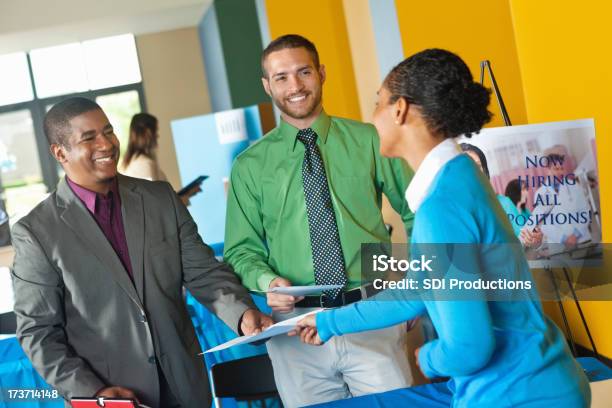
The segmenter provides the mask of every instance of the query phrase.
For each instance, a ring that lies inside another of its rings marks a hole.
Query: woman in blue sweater
[[[412,251],[423,244],[464,245],[455,262],[451,261],[447,276],[462,276],[469,280],[531,280],[531,275],[519,243],[489,183],[469,157],[463,154],[453,138],[478,132],[492,115],[487,111],[489,92],[474,81],[466,64],[456,55],[444,50],[429,49],[409,57],[390,72],[379,91],[374,121],[381,138],[381,154],[390,157],[402,157],[416,172],[406,192],[406,199],[415,216],[411,242]],[[432,296],[408,296],[406,290],[384,291],[371,299],[338,309],[328,310],[302,320],[298,325],[302,340],[309,344],[320,345],[333,336],[388,327],[428,313],[439,337],[424,345],[417,353],[417,362],[427,378],[449,377],[454,407],[586,407],[590,405],[590,388],[583,370],[571,355],[561,331],[543,313],[534,287],[515,291],[511,299],[495,298],[495,292],[471,291],[468,300],[452,298],[432,301]]]

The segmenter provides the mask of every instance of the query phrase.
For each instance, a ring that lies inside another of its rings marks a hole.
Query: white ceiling
[[[0,54],[21,51],[26,51],[37,48],[126,33],[142,34],[195,26],[199,23],[213,0],[0,0]]]

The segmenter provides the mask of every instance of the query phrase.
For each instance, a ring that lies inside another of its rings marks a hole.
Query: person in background
[[[264,292],[276,287],[336,284],[344,288],[326,291],[322,295],[302,297],[267,293],[268,304],[272,307],[274,320],[284,320],[320,307],[336,307],[368,297],[373,293],[372,285],[361,282],[361,243],[390,241],[381,212],[383,192],[401,216],[407,229],[411,228],[413,216],[402,196],[412,174],[403,162],[380,157],[378,149],[379,138],[373,126],[351,120],[330,116],[324,111],[322,93],[326,73],[313,43],[299,35],[285,35],[271,42],[262,54],[262,80],[264,89],[282,113],[279,125],[260,140],[238,156],[232,168],[226,221],[225,260],[233,266],[246,288]],[[296,337],[278,336],[267,342],[278,390],[285,407],[295,407],[409,386],[413,381],[406,353],[406,323],[370,333],[347,336],[318,349],[304,345]]]
[[[526,248],[534,248],[540,246],[543,238],[543,234],[539,227],[530,227],[519,223],[521,213],[516,204],[507,195],[497,194],[497,198],[504,212],[508,218],[515,234]],[[487,160],[483,151],[476,146],[466,143],[460,143],[459,145],[462,151],[466,153],[475,163],[489,181],[490,175]]]
[[[547,173],[550,179],[556,182],[552,185],[541,185],[535,193],[536,205],[547,207],[544,203],[537,204],[537,200],[549,201],[557,204],[547,206],[551,208],[550,215],[551,219],[565,218],[569,213],[573,215],[579,213],[587,214],[591,211],[583,189],[579,181],[573,174],[569,175],[564,166],[565,156],[557,153],[545,153],[548,159]],[[591,241],[590,223],[568,222],[563,224],[558,222],[556,223],[543,223],[541,227],[546,244],[552,245],[561,244],[568,250],[583,242]]]
[[[466,153],[476,164],[489,181],[490,178],[490,174],[486,157],[484,153],[481,149],[474,145],[467,143],[460,143],[459,145],[462,151]]]
[[[527,207],[528,195],[528,191],[525,186],[521,187],[519,179],[513,179],[506,184],[505,196],[509,198],[516,207],[519,215],[525,218],[529,217],[531,214],[530,210]]]
[[[453,259],[448,272],[468,280],[473,276],[487,280],[500,277],[510,280],[532,277],[523,251],[514,249],[519,243],[503,214],[490,184],[480,173],[473,160],[462,154],[454,138],[478,132],[489,119],[489,91],[473,81],[469,68],[457,55],[441,49],[429,49],[413,55],[398,65],[388,74],[379,91],[374,121],[381,139],[381,153],[386,157],[402,157],[416,172],[405,195],[415,217],[411,241],[413,249],[428,245],[442,245],[446,254],[449,249],[458,250],[460,259]],[[319,345],[347,334],[388,327],[426,313],[430,315],[439,338],[422,346],[416,353],[418,364],[428,378],[450,377],[449,389],[453,392],[453,407],[588,407],[590,403],[590,387],[583,370],[572,356],[561,330],[544,315],[536,291],[532,288],[513,293],[513,301],[489,301],[495,293],[473,290],[469,300],[452,298],[441,301],[421,296],[411,296],[407,290],[383,291],[371,299],[306,317],[298,323],[300,337],[305,343]]]
[[[8,214],[4,210],[4,203],[0,200],[0,247],[11,245],[10,231],[9,220]]]
[[[130,131],[128,145],[119,170],[123,174],[132,177],[146,179],[152,181],[167,181],[166,175],[159,166],[157,159],[157,152],[159,135],[158,130],[158,121],[156,117],[148,113],[138,113],[132,117],[130,125]],[[185,205],[189,205],[189,199],[202,190],[197,186],[192,189],[178,196]]]

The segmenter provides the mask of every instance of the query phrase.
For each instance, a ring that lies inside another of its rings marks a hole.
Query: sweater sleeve
[[[495,347],[495,341],[492,318],[485,292],[474,289],[463,301],[460,293],[443,292],[444,301],[436,300],[436,293],[424,303],[438,334],[438,339],[425,344],[419,352],[419,362],[422,372],[430,378],[447,376],[452,377],[472,374],[487,365],[493,354]],[[424,222],[415,234],[420,242],[428,242],[430,252],[435,251],[440,257],[443,252],[449,254],[443,272],[446,277],[467,280],[476,279],[482,276],[480,268],[481,244],[479,225],[469,211],[465,210],[468,206],[454,201],[446,200],[440,197],[432,197],[420,207],[418,215]]]
[[[332,336],[336,336],[364,331],[386,328],[414,318],[424,313],[425,309],[423,302],[419,300],[411,300],[404,298],[402,290],[386,290],[367,300],[354,303],[348,306],[319,313],[316,317],[317,328],[319,336],[323,341],[329,340]]]
[[[469,375],[485,367],[491,358],[495,347],[495,342],[491,317],[486,302],[480,301],[465,300],[461,301],[447,301],[427,302],[427,308],[433,316],[438,317],[433,319],[439,338],[425,344],[419,352],[419,364],[422,371],[428,378],[443,377],[452,377]]]

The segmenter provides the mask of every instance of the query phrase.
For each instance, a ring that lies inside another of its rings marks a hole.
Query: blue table
[[[612,379],[612,368],[609,367],[595,358],[591,357],[576,358],[585,371],[590,382],[604,381],[605,380]]]
[[[25,401],[19,401],[15,399],[10,400],[8,390],[15,389],[48,390],[48,392],[52,391],[51,387],[47,385],[34,369],[15,338],[0,340],[0,408],[64,408],[63,399],[59,398],[38,401],[31,398]]]
[[[203,306],[188,292],[186,298],[187,307],[199,341],[203,351],[232,339],[238,336],[232,330]],[[204,360],[209,373],[213,365],[228,361],[267,353],[266,345],[260,345],[256,346],[250,345],[242,345],[217,352],[209,353],[204,354]],[[266,313],[272,312],[266,303],[266,298],[262,296],[252,295],[253,300],[259,309]],[[222,404],[224,408],[235,408],[248,406],[247,402],[238,402],[231,398],[222,398]],[[275,399],[266,399],[266,406],[272,408],[279,407],[279,402]]]
[[[311,408],[383,408],[410,407],[447,408],[451,406],[452,395],[449,390],[446,382],[440,383],[429,384],[358,397],[309,406]],[[590,382],[602,381],[612,378],[612,369],[601,362],[594,358],[579,358],[577,359],[584,369]]]
[[[35,371],[15,338],[0,340],[0,408],[63,408],[63,400],[59,398],[55,400],[19,402],[9,402],[6,394],[8,389],[51,389]],[[439,408],[446,408],[450,406],[452,397],[446,383],[436,383],[403,389],[322,404],[316,406],[322,408],[360,407],[369,408],[408,406]],[[189,295],[187,300],[200,342],[204,348],[212,347],[235,336],[231,330],[208,312]],[[577,358],[591,382],[606,380],[612,378],[612,369],[594,358]],[[244,346],[225,353],[206,354],[206,362],[209,367],[214,363],[266,352],[265,346]],[[265,301],[255,296],[256,302],[260,308],[265,309]],[[225,405],[232,406],[231,401],[224,401]]]

